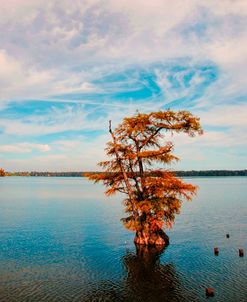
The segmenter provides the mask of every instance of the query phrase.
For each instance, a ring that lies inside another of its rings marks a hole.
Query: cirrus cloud
[[[3,153],[10,153],[21,154],[30,153],[34,150],[42,152],[49,152],[50,150],[50,148],[48,144],[44,144],[26,143],[17,143],[19,144],[5,145],[1,145],[0,148],[0,154]]]

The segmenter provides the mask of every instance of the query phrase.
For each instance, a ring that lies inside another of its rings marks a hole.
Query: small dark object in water
[[[214,253],[217,257],[219,253],[219,248],[217,247],[215,247],[214,249]]]
[[[244,256],[244,249],[239,249],[239,256],[242,257]]]
[[[226,234],[226,238],[230,238],[230,235],[228,234]]]
[[[214,289],[212,288],[206,288],[206,296],[209,297],[213,297],[214,295]]]

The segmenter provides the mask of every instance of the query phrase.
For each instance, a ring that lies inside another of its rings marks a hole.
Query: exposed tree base
[[[142,264],[149,265],[152,267],[158,261],[160,256],[164,251],[166,246],[149,246],[137,244],[135,245],[136,249],[136,256],[137,258]]]
[[[155,231],[137,231],[136,234],[134,241],[135,244],[138,245],[148,246],[163,247],[168,245],[169,243],[169,238],[165,232],[161,229],[160,230],[153,232]]]

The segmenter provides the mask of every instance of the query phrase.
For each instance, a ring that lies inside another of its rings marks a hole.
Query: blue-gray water
[[[205,287],[214,287],[216,296],[208,299],[214,301],[247,301],[247,177],[187,178],[186,180],[200,187],[197,197],[190,203],[185,202],[172,230],[169,233],[171,243],[156,262],[137,255],[133,241],[134,234],[125,230],[119,220],[123,215],[123,207],[121,203],[121,196],[107,198],[103,195],[104,187],[90,183],[85,178],[43,178],[8,177],[0,179],[0,301],[114,301],[208,301],[205,296]],[[245,257],[239,258],[238,248],[245,248]],[[219,247],[219,256],[214,256],[213,247]],[[226,239],[225,234],[230,233],[230,238]]]

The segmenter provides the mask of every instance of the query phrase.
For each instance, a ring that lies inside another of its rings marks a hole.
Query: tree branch
[[[124,167],[121,158],[120,158],[118,149],[117,145],[117,141],[115,136],[112,130],[111,125],[111,119],[109,122],[109,131],[112,137],[117,161],[120,169],[122,173],[127,190],[132,206],[133,210],[133,214],[134,214],[136,218],[138,215],[138,213],[135,207],[135,197],[130,183],[127,175],[124,169]]]

